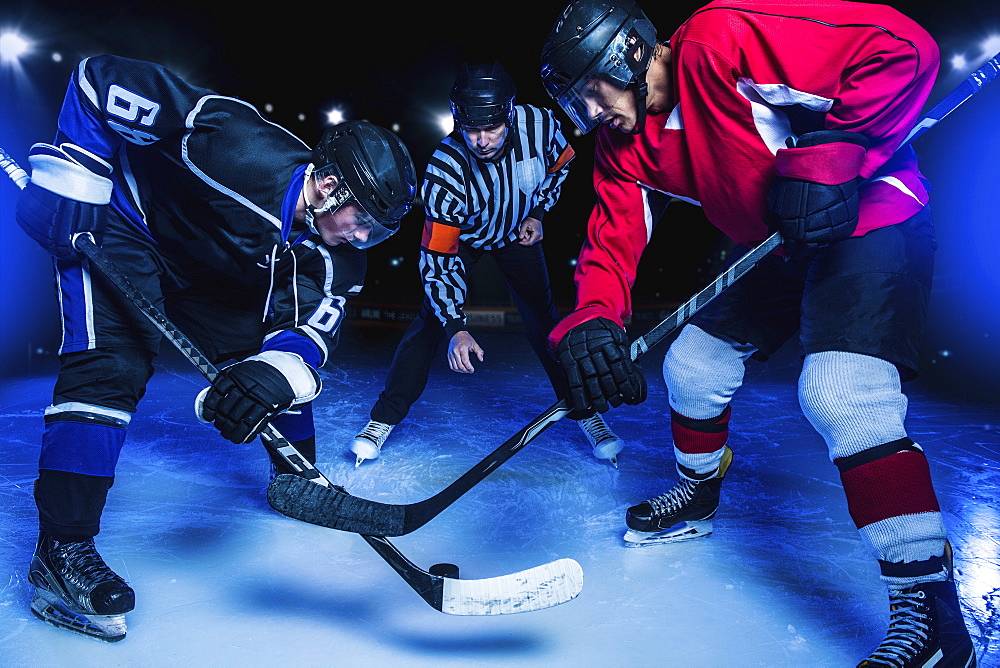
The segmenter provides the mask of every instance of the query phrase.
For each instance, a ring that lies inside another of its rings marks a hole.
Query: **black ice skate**
[[[629,508],[626,515],[626,522],[629,529],[624,536],[625,544],[630,547],[642,546],[666,542],[676,542],[706,536],[712,533],[711,519],[715,516],[719,504],[721,484],[732,461],[733,451],[725,445],[719,468],[699,482],[683,477],[676,486],[662,495]]]
[[[106,642],[117,642],[126,636],[125,613],[134,609],[134,593],[124,580],[109,568],[96,550],[93,539],[76,542],[60,542],[42,533],[39,537],[29,570],[29,581],[37,588],[30,607],[34,615],[43,621]]]
[[[859,664],[857,668],[921,668],[933,666],[937,668],[970,668],[977,665],[974,647],[964,622],[954,581],[950,580],[922,583],[902,590],[890,590],[890,623],[886,638],[870,656]]]

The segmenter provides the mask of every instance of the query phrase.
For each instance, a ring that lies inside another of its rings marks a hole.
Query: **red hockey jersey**
[[[764,2],[752,0],[717,0],[699,9],[670,38],[675,107],[667,112],[648,115],[640,135],[628,135],[601,125],[596,141],[594,183],[597,199],[576,269],[577,311],[553,330],[550,340],[554,345],[570,327],[598,316],[619,322],[631,312],[630,292],[639,259],[655,223],[650,194],[654,190],[702,206],[708,220],[738,244],[756,244],[770,235],[764,218],[766,197],[773,177],[776,151],[802,131],[802,118],[814,129],[839,129],[866,134],[871,143],[860,175],[870,180],[861,189],[860,217],[856,235],[909,219],[929,201],[912,148],[898,148],[919,117],[939,70],[939,48],[920,25],[888,6],[835,0],[810,0],[799,2]]]

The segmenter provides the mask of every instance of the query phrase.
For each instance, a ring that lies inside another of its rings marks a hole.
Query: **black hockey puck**
[[[431,566],[429,572],[433,575],[456,579],[459,579],[459,568],[457,565],[448,563],[439,563]]]

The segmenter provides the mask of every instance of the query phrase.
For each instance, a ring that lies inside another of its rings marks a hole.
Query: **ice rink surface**
[[[49,403],[55,367],[38,368],[31,376],[4,379],[0,388],[0,421],[7,444],[0,452],[0,666],[19,666],[546,666],[852,667],[883,639],[888,615],[886,593],[848,515],[836,468],[827,459],[825,445],[798,410],[795,381],[799,363],[789,345],[767,364],[752,363],[733,405],[730,443],[735,453],[712,536],[681,544],[626,549],[622,541],[626,507],[667,490],[675,482],[665,391],[659,370],[665,343],[642,358],[651,394],[643,405],[610,410],[604,417],[626,443],[617,470],[593,457],[582,431],[567,419],[556,424],[426,526],[392,542],[424,570],[439,562],[456,563],[464,578],[489,578],[569,556],[582,565],[586,581],[580,597],[548,610],[498,617],[458,617],[441,614],[422,601],[358,536],[293,521],[271,510],[264,499],[269,469],[261,446],[235,446],[195,420],[191,404],[205,382],[175,353],[164,353],[129,433],[96,545],[108,563],[136,589],[137,601],[124,642],[108,645],[42,624],[30,614],[27,570],[37,531],[32,491],[44,407]],[[454,374],[440,356],[423,398],[390,437],[381,458],[356,468],[345,447],[367,420],[401,329],[350,329],[323,373],[324,391],[316,405],[320,470],[361,497],[392,503],[412,503],[438,492],[549,406],[555,398],[520,331],[476,331],[488,357],[473,376]],[[946,400],[917,381],[904,386],[910,398],[909,434],[925,448],[957,559],[957,580],[982,667],[1000,666],[1000,409]]]

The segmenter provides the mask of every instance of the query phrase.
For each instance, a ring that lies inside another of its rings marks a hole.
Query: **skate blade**
[[[377,459],[380,455],[380,449],[366,439],[357,438],[350,444],[349,449],[356,457],[355,468],[359,467],[363,461]]]
[[[70,610],[58,597],[44,589],[37,589],[30,606],[32,613],[41,620],[54,626],[66,629],[103,642],[117,642],[125,638],[127,629],[125,615],[90,615]]]
[[[607,439],[596,445],[593,449],[593,454],[596,459],[607,459],[616,465],[617,456],[623,449],[624,445],[623,441],[617,437],[612,439]]]
[[[624,541],[627,547],[640,547],[664,543],[680,542],[708,536],[712,533],[712,522],[707,521],[692,521],[676,525],[666,530],[658,532],[643,532],[629,529],[624,535]]]

